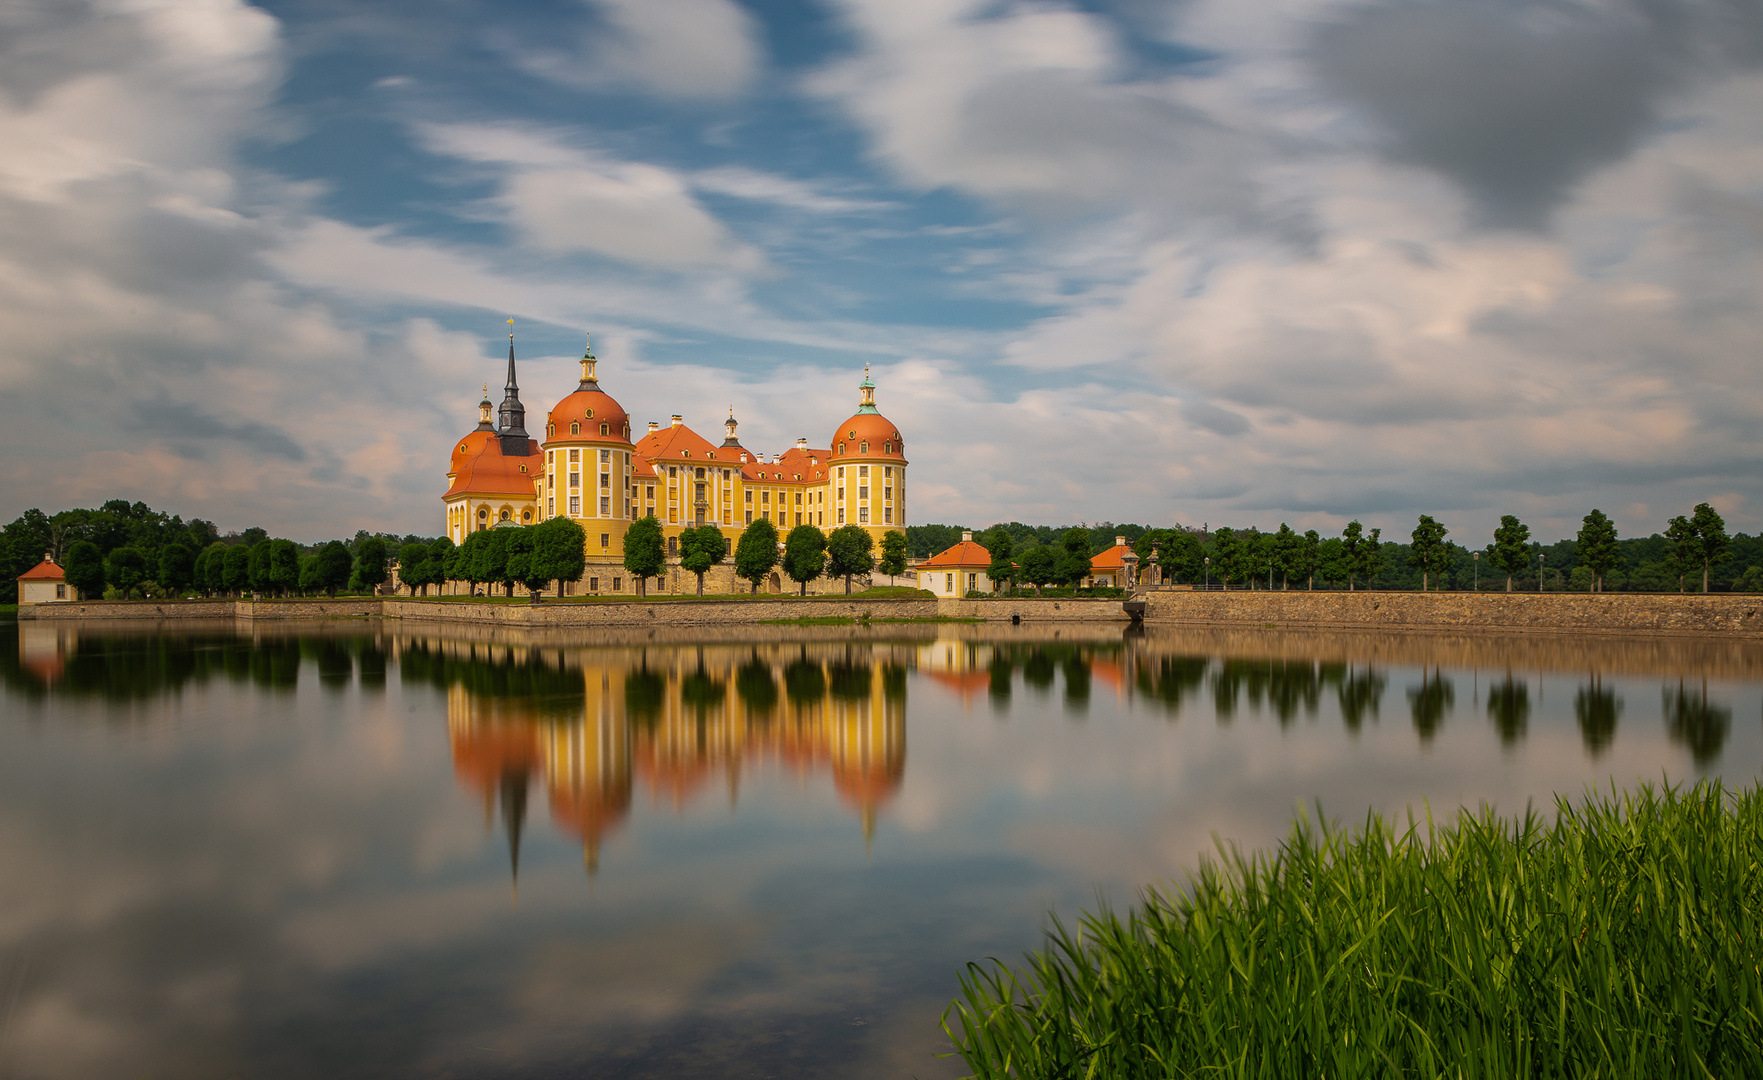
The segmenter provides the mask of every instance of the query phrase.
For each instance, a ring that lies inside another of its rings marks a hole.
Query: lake
[[[492,631],[395,621],[154,627],[26,622],[0,628],[0,1077],[953,1077],[965,1073],[937,1026],[964,962],[1036,947],[1049,912],[1132,903],[1143,884],[1179,881],[1215,843],[1275,844],[1301,811],[1351,824],[1371,809],[1438,813],[1488,802],[1510,813],[1603,786],[1717,775],[1748,784],[1763,765],[1763,644],[1713,640],[976,626],[740,627],[634,635]]]

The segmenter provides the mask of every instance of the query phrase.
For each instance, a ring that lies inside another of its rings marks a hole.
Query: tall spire
[[[584,353],[581,359],[581,378],[578,390],[598,390],[596,371],[597,361],[591,350],[591,334],[586,335]]]
[[[860,383],[861,397],[861,402],[858,412],[862,414],[877,414],[878,410],[875,404],[874,396],[875,384],[871,378],[868,364],[866,363],[864,371],[864,380]]]
[[[501,437],[503,455],[508,456],[528,456],[530,449],[528,435],[524,427],[525,409],[519,398],[515,367],[513,319],[509,319],[509,353],[505,397],[500,407],[498,419],[498,426]]]

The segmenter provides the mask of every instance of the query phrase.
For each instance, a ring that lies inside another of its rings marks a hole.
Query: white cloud
[[[537,75],[568,85],[588,88],[632,86],[664,98],[718,98],[740,94],[754,82],[764,61],[753,19],[734,0],[587,0],[587,4],[604,20],[604,27],[586,36],[574,50],[522,49],[518,60]]]

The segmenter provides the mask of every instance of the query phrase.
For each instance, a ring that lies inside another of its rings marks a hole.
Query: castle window
[[[678,540],[677,536],[669,536],[667,541],[668,555],[678,555]]]
[[[849,432],[848,438],[854,440],[856,439],[856,435],[854,430]]]
[[[581,502],[579,494],[569,496],[569,515],[579,517],[581,513]]]
[[[892,523],[892,506],[884,507],[884,523]]]
[[[888,442],[884,442],[883,454],[891,454],[892,450],[892,444]]]
[[[706,478],[705,468],[700,467],[695,470],[695,478],[698,480],[702,480]]]
[[[572,422],[570,426],[571,434],[579,434],[580,430],[580,426],[579,422]]]
[[[531,511],[522,511],[522,522],[530,522],[531,518]]]
[[[858,475],[861,477],[867,477],[869,474],[869,470],[867,465],[858,467]]]
[[[579,449],[570,449],[568,460],[572,463],[579,462],[580,458],[580,453]]]
[[[609,548],[609,534],[603,532],[600,537],[601,547],[605,549]]]
[[[487,520],[488,512],[486,508],[480,508],[478,512],[478,519],[481,521]]]
[[[609,424],[603,423],[600,426],[600,433],[603,437],[609,435]]]
[[[556,427],[555,423],[548,423],[547,428],[547,432],[548,436],[554,436]]]
[[[601,449],[599,459],[602,464],[608,464],[611,460],[611,450]]]
[[[603,489],[610,489],[610,480],[611,478],[609,473],[600,473],[600,487]]]
[[[592,408],[585,409],[585,416],[590,419],[593,417],[594,413]]]
[[[505,509],[500,512],[499,520],[506,521],[510,519],[510,512]]]
[[[845,445],[842,441],[837,444],[837,453],[842,456],[845,452]]]
[[[869,445],[866,439],[860,443],[860,453],[867,454],[869,451]]]
[[[859,523],[863,524],[867,524],[869,519],[869,511],[867,506],[859,507]]]
[[[528,469],[526,465],[520,465],[520,471],[523,473],[527,473]]]

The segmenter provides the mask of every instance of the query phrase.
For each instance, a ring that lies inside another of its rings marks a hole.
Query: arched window
[[[478,512],[478,519],[481,521],[487,520],[488,512],[486,508],[480,508]]]
[[[532,515],[530,510],[528,511],[522,511],[522,521],[530,521]]]
[[[884,442],[883,454],[892,454],[892,444],[888,442]]]
[[[867,454],[869,451],[869,445],[866,439],[860,443],[860,453]]]
[[[571,433],[572,435],[580,433],[580,426],[579,422],[571,422]]]
[[[603,422],[600,426],[600,433],[603,437],[609,435],[609,424]]]
[[[507,509],[500,511],[499,520],[504,521],[510,520],[510,514]]]
[[[548,436],[554,436],[556,427],[554,423],[549,423],[547,426],[547,432]]]
[[[845,445],[843,442],[839,442],[837,450],[838,454],[842,456],[845,452]]]

